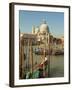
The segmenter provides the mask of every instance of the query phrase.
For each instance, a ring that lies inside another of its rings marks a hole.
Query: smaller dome
[[[36,35],[39,31],[39,28],[37,26],[35,29],[35,33]]]

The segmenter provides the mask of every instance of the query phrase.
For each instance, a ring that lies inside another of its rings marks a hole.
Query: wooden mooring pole
[[[33,75],[33,51],[32,44],[32,40],[30,40],[30,51],[29,49],[30,55],[30,63],[31,67],[30,71]]]

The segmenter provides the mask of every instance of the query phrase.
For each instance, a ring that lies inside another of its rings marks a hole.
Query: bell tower
[[[32,29],[32,34],[35,34],[35,26],[33,24]]]

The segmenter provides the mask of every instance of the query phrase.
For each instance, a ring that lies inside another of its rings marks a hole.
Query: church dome
[[[49,28],[46,22],[47,21],[43,21],[43,22],[40,26],[40,33],[43,33],[41,34],[45,33],[49,33]]]

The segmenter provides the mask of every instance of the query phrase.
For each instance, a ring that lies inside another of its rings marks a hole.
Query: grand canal
[[[50,59],[50,64],[49,62],[50,65],[50,69],[49,67],[50,71],[49,69],[50,76],[48,77],[63,77],[64,75],[64,55],[60,55],[54,56],[56,55],[51,55],[49,59]],[[40,56],[36,56],[36,58],[34,55],[34,63],[37,63],[41,62],[42,58],[41,60]]]
[[[63,77],[64,75],[64,56],[62,55],[58,55],[60,56],[51,56],[50,59],[50,77]]]
[[[64,75],[64,55],[51,55],[49,56],[50,55],[47,56],[49,61],[50,61],[49,66],[50,66],[49,71],[50,76],[48,77],[63,77]],[[42,57],[43,59],[43,55],[38,55],[33,52],[33,67],[37,65],[39,65],[39,62],[40,64],[43,60]],[[26,58],[27,60],[26,61],[29,61],[29,54],[28,53],[30,52],[27,51],[29,49],[27,48],[24,49],[28,49],[24,51],[26,51],[25,53],[27,53]],[[29,62],[27,62],[27,63],[28,63]]]

